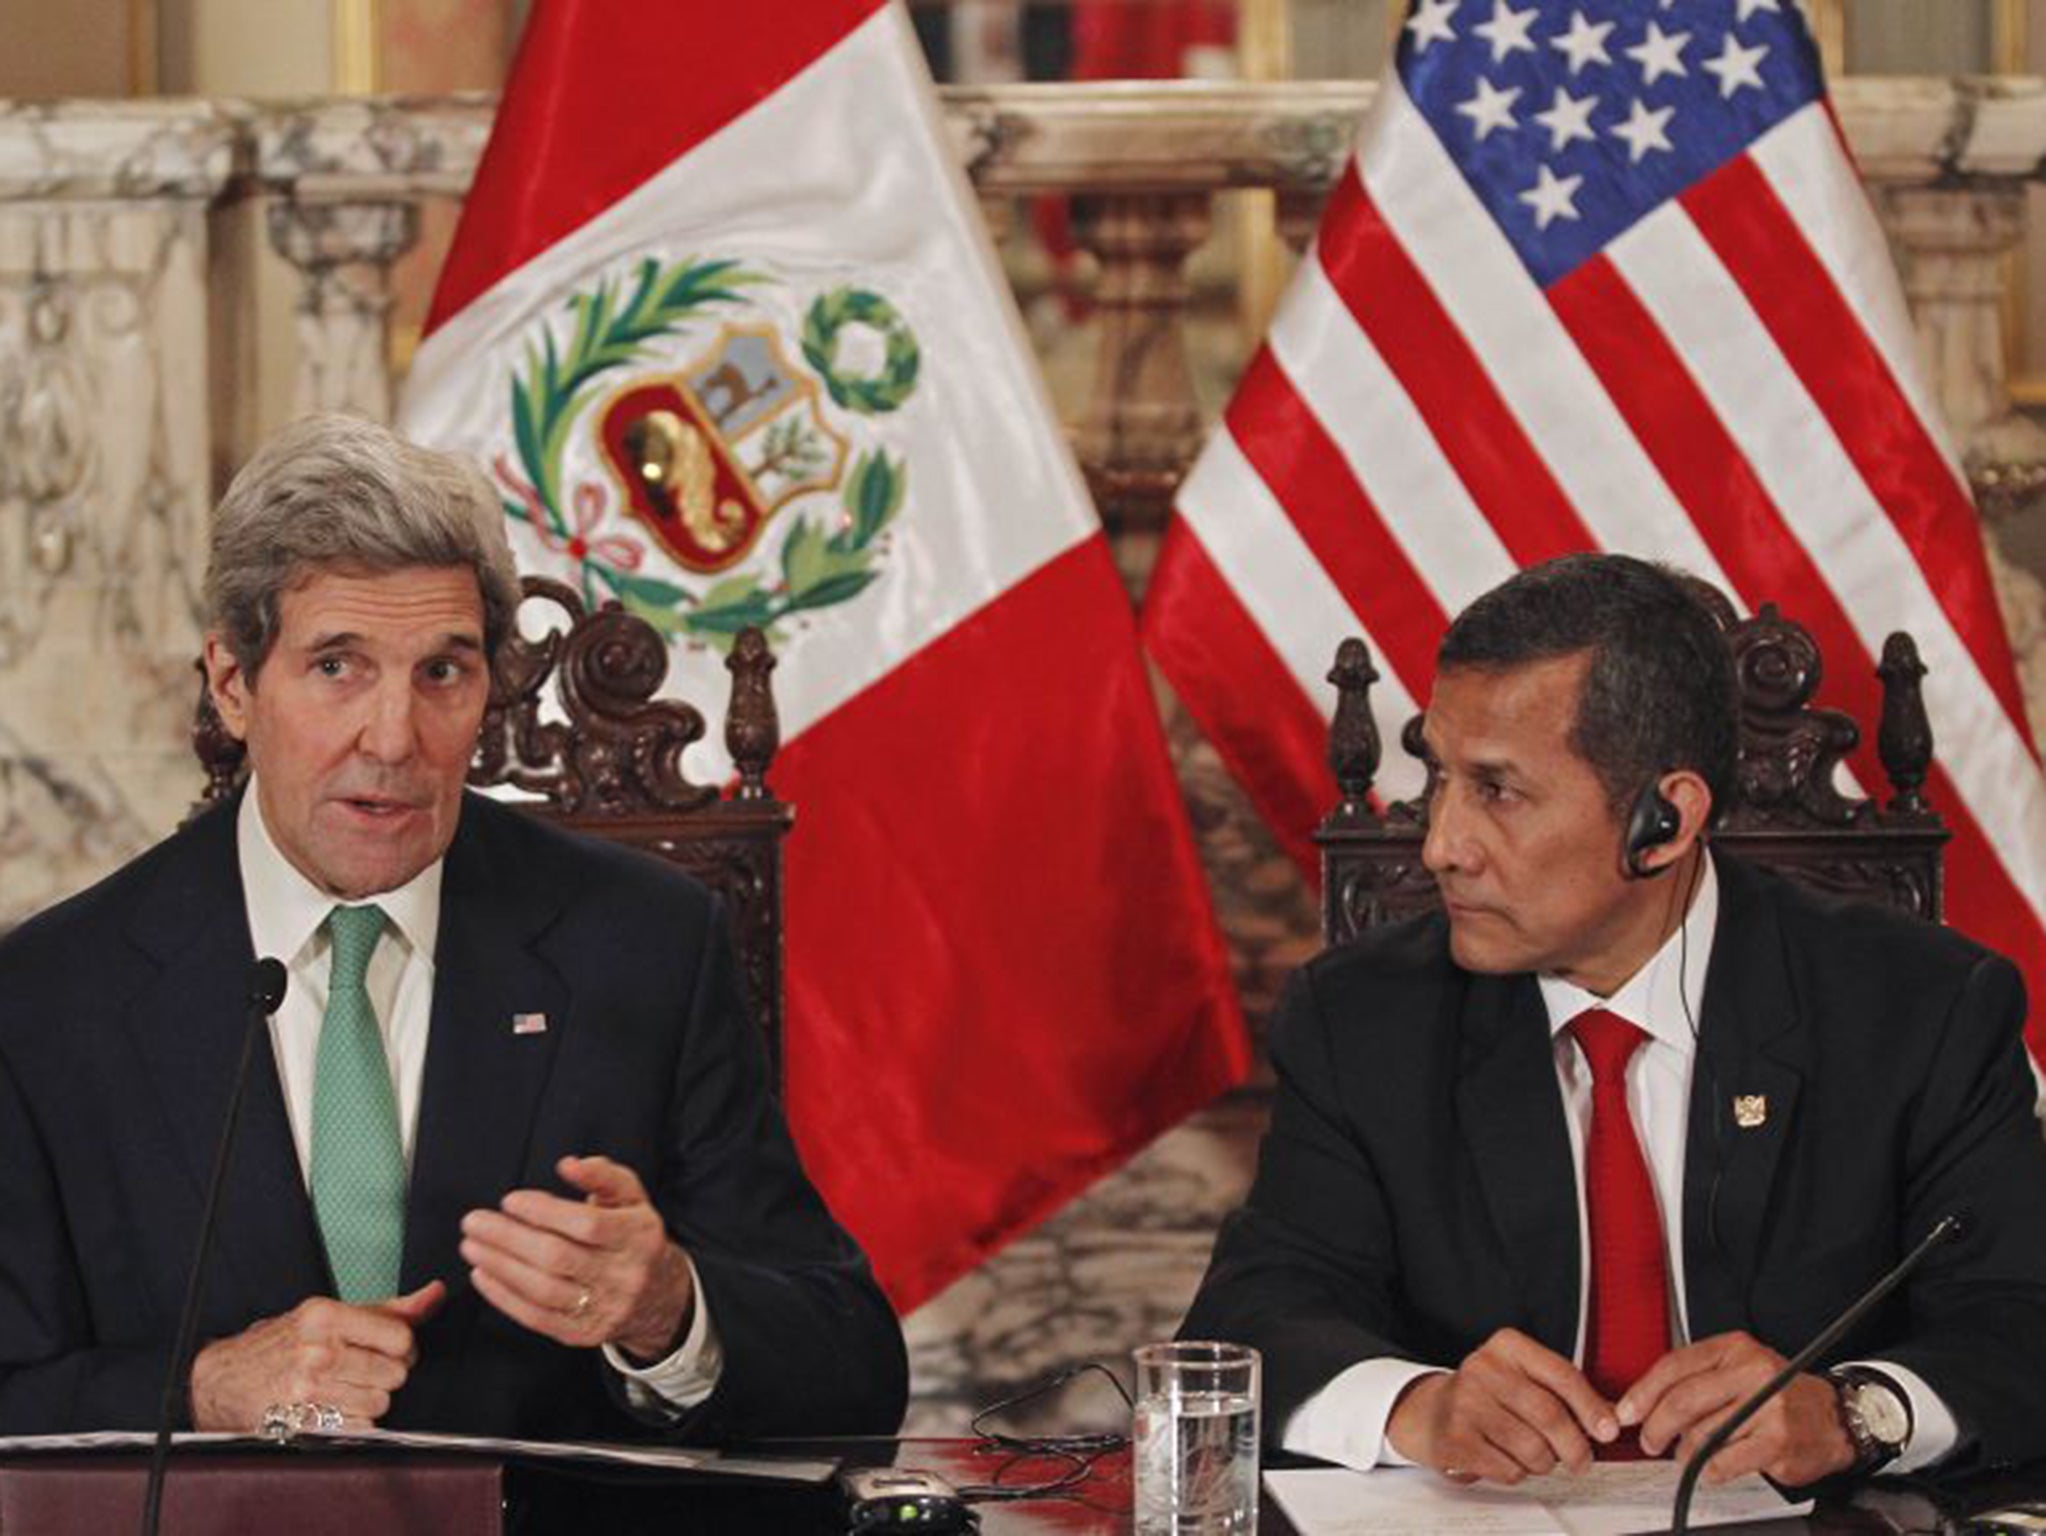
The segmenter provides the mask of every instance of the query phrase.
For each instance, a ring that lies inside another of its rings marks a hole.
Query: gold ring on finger
[[[590,1310],[594,1299],[592,1290],[587,1286],[583,1286],[569,1309],[569,1316],[578,1321],[584,1318]]]

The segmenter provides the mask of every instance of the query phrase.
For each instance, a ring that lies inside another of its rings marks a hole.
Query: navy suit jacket
[[[1706,979],[1688,1121],[1682,1203],[1687,1314],[1692,1338],[1745,1329],[1787,1356],[1805,1345],[1949,1211],[1968,1210],[1973,1224],[1838,1348],[1834,1360],[1880,1356],[1919,1373],[1955,1413],[1964,1439],[1953,1466],[2046,1455],[2046,1160],[2023,1043],[2024,989],[2011,964],[1949,931],[1869,906],[1836,904],[1719,854],[1721,910]],[[1271,1041],[1279,1088],[1253,1191],[1225,1226],[1183,1334],[1243,1341],[1264,1351],[1266,1424],[1274,1439],[1304,1400],[1353,1363],[1389,1355],[1450,1367],[1506,1325],[1569,1357],[1576,1343],[1581,1265],[1575,1175],[1545,1009],[1533,977],[1468,974],[1453,964],[1439,914],[1371,931],[1305,966],[1282,1002]],[[1735,1122],[1733,1096],[1765,1095],[1767,1118],[1750,1128]]]
[[[460,1216],[520,1186],[564,1190],[552,1169],[564,1153],[605,1154],[634,1168],[695,1265],[725,1353],[719,1388],[670,1433],[701,1441],[798,1433],[892,1433],[904,1409],[906,1369],[900,1329],[855,1243],[834,1223],[803,1171],[769,1087],[764,1049],[746,1011],[719,901],[695,881],[650,857],[577,836],[471,794],[446,859],[432,1011],[409,1190],[401,1291],[440,1277],[452,1295],[419,1335],[419,1361],[384,1425],[540,1437],[615,1437],[647,1429],[622,1408],[598,1352],[563,1348],[511,1322],[476,1295],[457,1251]],[[0,944],[0,1434],[152,1426],[243,1030],[251,953],[230,804],[212,811],[92,889],[26,923]],[[251,1075],[206,1284],[200,1339],[223,1337],[333,1289],[269,1051],[260,1049]],[[545,1032],[513,1033],[514,1013],[545,1013]]]

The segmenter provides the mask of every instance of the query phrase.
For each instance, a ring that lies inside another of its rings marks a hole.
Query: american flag
[[[1921,644],[1940,759],[1927,789],[1949,826],[1949,921],[2019,960],[2035,997],[2046,994],[2046,797],[1967,487],[1917,363],[1915,341],[1881,233],[1828,108],[1815,47],[1792,0],[1418,0],[1318,235],[1213,437],[1188,478],[1146,604],[1147,645],[1296,859],[1312,869],[1311,826],[1334,797],[1324,755],[1328,663],[1340,635],[1364,632],[1388,675],[1375,693],[1388,740],[1427,696],[1434,649],[1450,616],[1517,567],[1574,549],[1607,548],[1671,561],[1713,581],[1747,609],[1772,600],[1811,629],[1829,663],[1822,700],[1872,723],[1880,711],[1874,668],[1886,632],[1908,628]],[[1419,769],[1392,753],[1380,787],[1400,797],[1419,790]],[[1852,766],[1864,787],[1883,783],[1868,741]],[[2046,1011],[2034,1011],[2032,1048],[2046,1056]]]

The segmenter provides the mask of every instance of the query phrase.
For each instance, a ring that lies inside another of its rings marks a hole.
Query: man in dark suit
[[[1732,779],[1736,741],[1731,666],[1713,623],[1670,572],[1619,556],[1575,556],[1524,572],[1471,606],[1446,635],[1425,726],[1431,773],[1425,861],[1442,891],[1443,913],[1372,931],[1296,976],[1272,1030],[1278,1094],[1253,1193],[1225,1227],[1183,1333],[1243,1341],[1264,1351],[1266,1424],[1275,1443],[1356,1466],[1421,1463],[1458,1479],[1509,1482],[1617,1451],[1683,1456],[1949,1211],[1966,1210],[1971,1225],[1841,1346],[1827,1373],[1801,1376],[1711,1462],[1711,1479],[1759,1470],[1791,1484],[1880,1469],[1961,1468],[2046,1454],[2046,1163],[2023,1044],[2024,992],[2012,966],[1951,932],[1868,907],[1832,905],[1705,847],[1699,839]]]
[[[494,495],[474,470],[366,423],[328,416],[295,425],[250,461],[218,511],[207,583],[209,687],[224,722],[248,747],[251,787],[84,894],[30,921],[0,946],[0,1433],[147,1427],[155,1418],[258,953],[283,959],[291,982],[255,1068],[227,1183],[190,1384],[189,1427],[248,1431],[274,1419],[567,1438],[656,1432],[696,1439],[894,1430],[907,1376],[900,1331],[863,1258],[807,1181],[772,1096],[715,897],[658,861],[566,834],[463,790],[487,695],[489,658],[509,631],[519,592]]]

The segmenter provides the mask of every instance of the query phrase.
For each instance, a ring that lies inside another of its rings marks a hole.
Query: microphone
[[[1686,1536],[1690,1506],[1700,1474],[1711,1458],[1761,1409],[1915,1271],[1932,1249],[1965,1233],[1968,1219],[1966,1213],[1958,1210],[1941,1218],[1909,1254],[1856,1300],[1775,1375],[1747,1399],[1735,1413],[1719,1425],[1688,1461],[1681,1476],[1673,1509],[1671,1536]]]
[[[241,1051],[212,1171],[206,1192],[197,1244],[189,1273],[151,1455],[141,1523],[141,1536],[156,1536],[172,1431],[181,1398],[186,1391],[196,1336],[205,1264],[214,1229],[256,1040],[285,995],[288,977],[281,961],[266,957],[254,962],[247,985],[247,1011]]]

